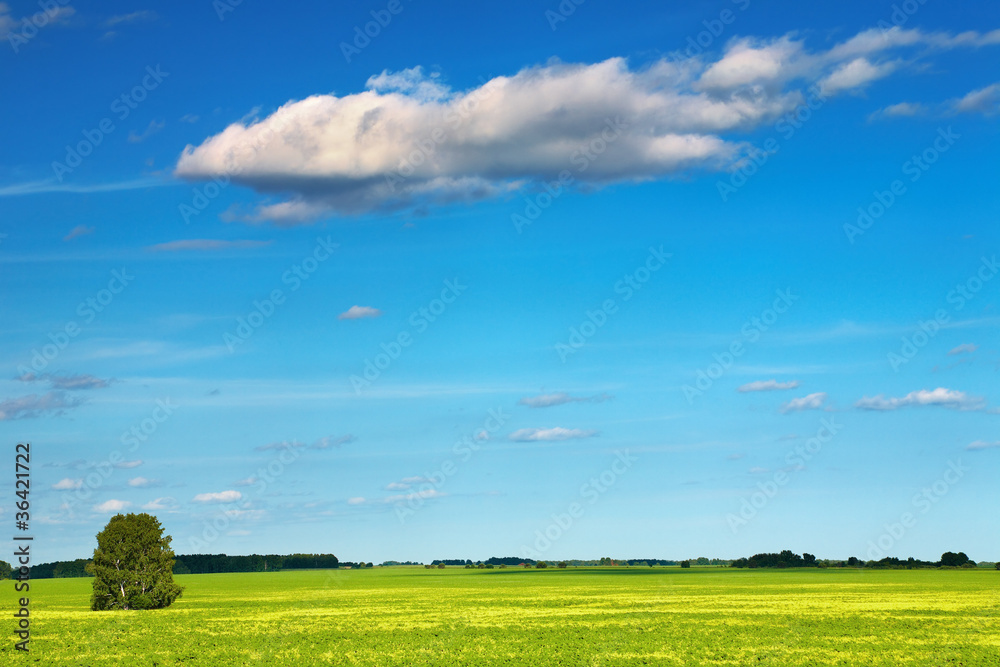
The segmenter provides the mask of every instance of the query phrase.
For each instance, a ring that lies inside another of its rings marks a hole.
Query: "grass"
[[[12,618],[5,610],[0,664],[85,665],[448,665],[778,665],[1000,665],[1000,572],[979,570],[856,571],[840,570],[739,571],[709,568],[572,568],[565,570],[375,568],[361,571],[307,571],[177,576],[185,595],[168,609],[144,612],[90,612],[88,606],[90,579],[39,580],[31,583],[32,639],[30,656],[13,651]],[[0,594],[4,610],[14,609],[13,585],[6,581]]]

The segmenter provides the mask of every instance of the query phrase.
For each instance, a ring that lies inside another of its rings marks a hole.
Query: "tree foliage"
[[[97,545],[89,570],[94,576],[91,608],[96,611],[113,610],[157,609],[169,606],[181,594],[182,588],[173,582],[174,554],[170,547],[171,537],[163,535],[163,528],[155,517],[145,513],[120,515],[111,518],[104,530],[97,534]]]

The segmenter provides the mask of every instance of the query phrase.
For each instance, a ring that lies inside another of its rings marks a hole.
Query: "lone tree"
[[[170,547],[171,537],[163,535],[163,528],[155,517],[145,513],[137,514],[115,515],[96,537],[98,545],[94,553],[93,562],[87,569],[94,576],[91,608],[95,611],[109,610],[154,609],[167,607],[181,594],[182,588],[173,582],[174,554]]]

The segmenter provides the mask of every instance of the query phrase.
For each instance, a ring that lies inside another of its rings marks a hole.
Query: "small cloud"
[[[755,475],[760,474],[764,474],[770,472],[769,468],[757,467],[751,467],[748,472]]]
[[[8,421],[37,418],[46,415],[62,415],[68,409],[77,407],[82,404],[82,400],[66,396],[62,391],[52,391],[41,395],[34,394],[0,401],[0,421]]]
[[[991,442],[978,440],[969,444],[965,449],[969,451],[976,451],[995,448],[1000,448],[1000,441]]]
[[[352,497],[347,500],[349,505],[357,505],[364,504],[367,500],[363,497]]]
[[[400,482],[394,482],[387,485],[386,488],[388,490],[407,490],[411,488],[411,485],[406,483]]]
[[[132,461],[123,461],[118,463],[113,467],[120,469],[133,469],[142,465],[144,461],[140,460],[134,460]]]
[[[83,484],[83,479],[78,479],[64,478],[52,486],[52,489],[57,490],[73,490],[82,488]]]
[[[381,499],[385,503],[396,503],[419,499],[431,499],[444,497],[449,494],[433,489],[427,489],[405,494],[394,495]]]
[[[340,447],[340,446],[354,442],[357,438],[350,434],[336,437],[332,436],[327,436],[316,441],[310,448],[320,450]]]
[[[281,441],[255,447],[254,450],[259,452],[268,451],[277,451],[301,448],[305,446],[304,443],[297,441]]]
[[[110,28],[118,25],[153,21],[159,18],[157,12],[150,10],[142,10],[122,15],[116,15],[109,18],[104,22],[104,26]]]
[[[234,490],[227,490],[220,492],[214,492],[197,494],[193,499],[193,502],[204,503],[226,503],[238,501],[242,498],[242,494]]]
[[[344,312],[338,315],[338,320],[350,320],[379,317],[382,313],[379,309],[371,307],[354,305]]]
[[[561,391],[560,393],[545,394],[531,397],[525,397],[519,400],[519,404],[533,408],[542,408],[555,406],[577,402],[591,402],[596,403],[603,402],[612,398],[609,394],[603,394],[591,397],[575,397]]]
[[[479,431],[474,434],[474,439],[477,441],[487,441],[490,439],[490,435],[488,431],[484,429],[480,429]]]
[[[133,129],[129,134],[127,138],[129,143],[140,143],[149,137],[163,129],[165,127],[165,123],[154,120],[153,119],[142,133],[136,133]]]
[[[130,479],[127,484],[131,487],[140,488],[146,488],[160,485],[160,481],[148,479],[140,476]]]
[[[96,231],[95,227],[80,224],[73,228],[67,235],[63,237],[63,241],[69,241],[79,237],[92,234]]]
[[[880,394],[874,397],[864,397],[855,403],[855,408],[872,411],[889,411],[910,406],[936,406],[960,410],[982,410],[985,406],[985,402],[982,398],[970,396],[964,392],[940,387],[933,390],[921,390],[912,392],[903,397],[893,397],[887,398]]]
[[[784,382],[780,382],[772,378],[771,380],[750,382],[739,387],[737,390],[742,393],[787,390],[798,388],[800,383],[796,380]]]
[[[422,476],[411,476],[402,479],[401,481],[406,484],[432,483],[432,480],[426,477]]]
[[[978,345],[969,343],[965,343],[957,346],[948,352],[948,355],[954,356],[955,355],[959,355],[965,353],[972,353],[978,350]]]
[[[175,499],[171,497],[160,497],[142,506],[142,509],[153,511],[168,511],[176,509],[180,506]]]
[[[732,461],[744,459],[746,455],[742,453],[735,453],[728,456],[727,455],[727,460],[732,460]]]
[[[917,103],[904,102],[888,106],[876,111],[869,115],[869,120],[872,121],[883,118],[906,117],[912,117],[925,114],[928,110],[924,105]]]
[[[808,410],[820,409],[826,400],[827,396],[826,392],[818,392],[800,398],[792,399],[781,407],[781,413],[787,413]]]
[[[184,239],[145,247],[145,251],[155,252],[215,251],[251,249],[266,247],[272,244],[272,241],[244,240],[191,239]]]
[[[185,123],[193,124],[199,121],[200,117],[198,115],[190,114],[186,114],[180,118],[179,121]]]
[[[597,431],[592,430],[574,429],[568,429],[560,427],[554,427],[552,428],[530,428],[520,429],[514,432],[509,435],[510,440],[520,442],[547,441],[562,441],[572,439],[579,439],[597,436]]]
[[[251,476],[244,479],[239,480],[234,483],[234,486],[244,487],[252,485],[256,483],[257,479],[255,476]]]
[[[960,99],[952,102],[952,112],[957,113],[980,113],[986,115],[992,115],[1000,112],[1000,83],[996,83],[986,87],[972,91]]]
[[[131,506],[131,502],[121,500],[111,499],[95,506],[95,511],[102,513],[116,513],[126,509]]]

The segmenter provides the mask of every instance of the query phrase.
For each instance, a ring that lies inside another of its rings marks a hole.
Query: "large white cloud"
[[[281,200],[264,202],[251,212],[228,212],[229,219],[297,225],[330,213],[346,214],[479,199],[551,182],[568,172],[574,186],[595,186],[616,182],[655,179],[702,169],[721,170],[740,164],[749,148],[738,135],[771,121],[802,103],[811,85],[829,95],[857,90],[935,50],[996,44],[1000,32],[951,34],[895,29],[866,31],[825,51],[811,51],[793,34],[774,39],[735,38],[715,61],[699,56],[679,61],[661,60],[633,69],[620,57],[593,64],[550,63],[491,79],[470,90],[454,91],[418,67],[395,73],[383,72],[368,79],[366,91],[339,96],[329,93],[287,103],[262,120],[239,121],[199,145],[186,146],[176,166],[175,175],[192,181],[224,177]],[[901,59],[896,51],[922,49]]]

